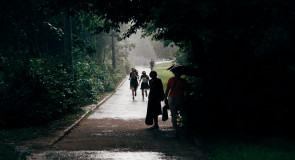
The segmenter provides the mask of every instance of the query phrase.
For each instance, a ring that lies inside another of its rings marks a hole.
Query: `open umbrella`
[[[173,65],[166,70],[169,70],[172,72],[175,72],[183,75],[192,76],[197,76],[198,74],[198,70],[192,66],[187,66],[177,65]]]

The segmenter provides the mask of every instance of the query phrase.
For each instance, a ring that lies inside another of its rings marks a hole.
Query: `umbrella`
[[[192,76],[197,76],[199,71],[195,68],[192,66],[187,66],[177,65],[173,65],[166,70],[169,70],[172,72],[175,72],[183,75]]]

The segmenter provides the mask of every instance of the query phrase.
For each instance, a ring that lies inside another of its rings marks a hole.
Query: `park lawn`
[[[166,69],[168,68],[173,64],[171,63],[163,63],[161,64],[156,64],[155,71],[156,71],[158,75],[158,79],[159,77],[162,81],[164,89],[165,92],[166,89],[166,85],[169,79],[170,78],[174,76],[172,72]]]

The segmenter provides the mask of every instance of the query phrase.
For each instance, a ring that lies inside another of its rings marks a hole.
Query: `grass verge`
[[[170,62],[167,63],[157,64],[155,68],[156,73],[157,71],[158,76],[162,81],[164,89],[165,92],[166,89],[166,85],[169,79],[170,78],[174,76],[172,72],[167,70],[167,68],[168,68],[173,64]]]

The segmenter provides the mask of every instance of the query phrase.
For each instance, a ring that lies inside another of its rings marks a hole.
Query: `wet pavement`
[[[53,146],[46,149],[35,149],[31,154],[27,156],[27,159],[89,159],[114,160],[118,159],[123,160],[127,159],[142,160],[168,160],[188,159],[197,160],[204,159],[202,153],[193,142],[192,139],[180,138],[174,138],[170,116],[167,122],[161,121],[161,116],[159,116],[159,125],[160,129],[153,130],[149,126],[145,125],[144,121],[147,107],[147,97],[142,101],[141,90],[138,90],[135,100],[132,100],[131,91],[129,87],[129,81],[127,78],[124,83],[119,87],[113,95],[89,116],[83,120],[71,130],[71,132]],[[146,68],[137,68],[140,74],[142,70],[146,70],[148,74],[150,70]]]
[[[133,101],[132,98],[129,81],[127,76],[126,80],[108,100],[102,105],[91,115],[90,115],[88,119],[103,119],[107,118],[116,119],[128,120],[145,118],[147,105],[147,97],[144,96],[144,100],[142,100],[142,94],[140,89],[137,90],[137,95]]]

